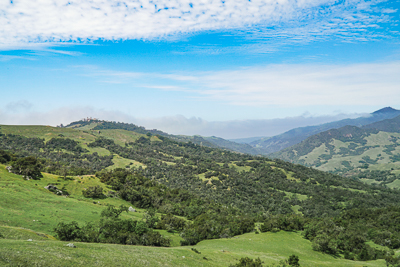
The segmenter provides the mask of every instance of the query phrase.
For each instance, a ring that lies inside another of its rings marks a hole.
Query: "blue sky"
[[[274,135],[295,127],[321,123],[346,117],[354,117],[388,106],[400,109],[400,74],[399,1],[371,0],[316,0],[188,1],[184,0],[126,1],[101,0],[91,1],[19,0],[0,3],[0,87],[2,94],[0,109],[0,124],[64,124],[87,116],[134,123],[150,128],[157,128],[171,133],[213,135],[229,138]]]

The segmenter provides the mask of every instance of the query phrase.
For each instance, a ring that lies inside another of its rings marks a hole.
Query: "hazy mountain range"
[[[361,117],[353,119],[345,119],[319,125],[295,128],[279,135],[271,137],[266,137],[257,139],[247,138],[236,140],[240,142],[246,143],[257,149],[258,153],[265,155],[273,153],[299,143],[308,137],[330,129],[336,129],[348,125],[360,127],[361,126],[387,119],[390,119],[400,115],[400,110],[397,110],[390,107],[386,107],[372,113],[367,117]]]

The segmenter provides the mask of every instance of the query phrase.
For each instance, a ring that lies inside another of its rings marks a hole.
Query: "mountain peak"
[[[393,109],[392,107],[386,107],[384,108],[383,108],[372,113],[373,114],[387,113],[400,112],[400,110]]]

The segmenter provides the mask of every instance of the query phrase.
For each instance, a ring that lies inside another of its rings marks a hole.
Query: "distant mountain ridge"
[[[322,132],[332,129],[336,129],[347,125],[360,127],[369,124],[387,119],[391,119],[399,115],[400,115],[400,110],[397,110],[390,107],[386,107],[372,113],[367,117],[361,117],[353,119],[345,119],[319,125],[313,126],[301,127],[290,130],[282,134],[268,138],[264,138],[250,142],[249,144],[253,147],[258,149],[261,154],[267,155],[284,149],[299,143],[309,137]]]
[[[345,175],[354,174],[358,174],[367,171],[391,171],[400,172],[400,115],[394,118],[382,120],[360,127],[352,126],[348,125],[337,129],[332,129],[314,135],[309,137],[300,143],[272,154],[270,156],[284,160],[323,170]]]

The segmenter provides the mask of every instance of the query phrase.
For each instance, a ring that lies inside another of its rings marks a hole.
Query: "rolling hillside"
[[[387,107],[374,112],[368,117],[362,117],[354,119],[346,119],[315,126],[311,126],[296,128],[279,135],[271,137],[261,139],[253,141],[248,144],[257,149],[258,149],[259,153],[266,155],[277,152],[289,147],[297,144],[309,137],[322,132],[332,129],[337,129],[346,126],[354,126],[361,127],[369,124],[387,119],[390,119],[400,115],[400,110],[396,110],[389,107]]]
[[[303,238],[300,233],[282,231],[275,233],[268,232],[259,234],[249,233],[231,238],[227,238],[203,241],[193,246],[179,246],[180,234],[159,230],[163,235],[167,235],[173,239],[172,247],[166,248],[73,242],[76,248],[70,248],[66,246],[70,241],[56,241],[54,229],[59,221],[69,221],[74,220],[80,223],[98,220],[100,213],[108,204],[119,205],[132,205],[124,200],[112,198],[96,200],[84,198],[81,193],[82,189],[90,185],[102,185],[97,177],[71,177],[67,182],[54,175],[47,174],[39,181],[25,181],[18,175],[7,172],[4,165],[0,165],[0,233],[5,237],[0,239],[0,266],[7,266],[123,266],[190,266],[227,266],[235,263],[242,257],[259,258],[266,264],[276,264],[294,254],[299,255],[301,266],[386,266],[384,259],[365,262],[347,260],[318,252],[313,250],[311,242]],[[49,183],[58,184],[65,184],[71,195],[68,198],[56,195],[43,188]],[[146,211],[135,206],[136,212],[122,213],[123,218],[142,219]],[[195,253],[192,248],[196,248],[201,254]]]
[[[123,246],[123,251],[152,255],[159,252],[166,266],[224,266],[235,263],[240,257],[260,258],[267,264],[276,263],[296,252],[307,266],[359,266],[358,260],[363,260],[363,266],[384,266],[387,252],[400,250],[400,235],[396,230],[400,195],[398,191],[364,183],[279,160],[237,153],[193,143],[187,140],[180,142],[159,134],[123,129],[118,122],[100,126],[92,123],[71,127],[27,126],[0,126],[0,170],[0,234],[7,239],[0,239],[0,263],[25,265],[28,259],[45,266],[48,258],[61,266],[78,262],[89,267],[93,262],[89,255],[95,249],[108,251],[98,262],[98,266],[106,266],[119,252],[121,244],[136,244],[136,246]],[[114,216],[111,210],[120,205],[133,206],[137,211]],[[103,231],[108,224],[118,227],[124,224],[137,226],[117,233]],[[48,184],[56,185],[70,195],[56,194],[44,188]],[[157,259],[147,260],[140,257],[131,264],[157,264]],[[77,250],[64,247],[67,242],[54,241],[54,238],[77,243]],[[30,255],[41,247],[46,259]],[[66,229],[75,229],[74,236],[60,234]],[[171,248],[154,248],[139,246],[153,244]],[[21,253],[15,252],[32,244],[36,245]],[[361,129],[358,134],[363,137],[369,129]],[[381,222],[388,216],[393,219],[382,224],[373,222]],[[320,231],[328,244],[322,245]],[[348,217],[360,217],[357,221],[349,221]],[[79,251],[82,258],[77,259],[74,251]],[[104,193],[95,195],[95,187]],[[350,236],[353,243],[343,242]],[[367,216],[375,213],[381,215],[371,218]],[[306,229],[319,229],[320,233],[310,231]],[[6,170],[5,166],[11,166],[11,173]],[[200,250],[201,255],[188,247]],[[369,224],[369,230],[360,226]],[[391,235],[384,238],[382,232]],[[269,242],[276,242],[270,247]],[[36,241],[20,241],[29,239]]]
[[[348,126],[323,132],[308,138],[301,143],[271,155],[278,158],[322,170],[344,175],[356,175],[360,178],[366,179],[367,182],[373,182],[385,184],[390,187],[398,187],[398,176],[400,172],[400,116],[390,119],[384,120],[360,127]]]
[[[115,129],[124,130],[132,132],[139,134],[143,134],[160,135],[179,142],[191,142],[196,144],[213,148],[217,148],[217,147],[234,151],[241,153],[254,154],[254,155],[259,154],[259,151],[247,144],[242,144],[230,141],[217,137],[204,137],[197,135],[192,136],[176,135],[172,135],[155,129],[151,130],[146,129],[143,127],[137,126],[133,124],[95,120],[84,121],[82,120],[80,121],[74,122],[64,127],[71,128],[79,130],[91,130],[94,134],[95,131],[108,130]]]

